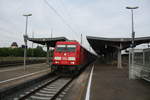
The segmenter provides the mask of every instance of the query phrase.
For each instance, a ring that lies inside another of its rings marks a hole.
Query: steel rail
[[[69,82],[67,82],[56,94],[49,100],[55,100],[62,91],[73,81],[73,77],[72,80],[71,78]]]
[[[19,100],[24,100],[32,95],[37,92],[41,89],[52,83],[61,78],[60,76],[57,77],[47,82],[43,85],[37,88],[26,94],[20,97]]]
[[[74,78],[64,78],[60,76],[50,81],[39,87],[38,87],[35,89],[31,91],[19,98],[19,100],[24,100],[29,98],[33,96],[37,93],[41,93],[39,91],[47,87],[48,86],[52,87],[50,86],[53,85],[54,82],[54,84],[60,84],[60,86],[58,85],[57,88],[55,86],[56,90],[55,88],[56,93],[53,93],[52,96],[49,96],[49,100],[55,100],[64,89],[71,83]],[[63,80],[64,82],[65,83],[62,82]],[[47,94],[46,92],[45,95]],[[49,92],[51,92],[50,90]]]

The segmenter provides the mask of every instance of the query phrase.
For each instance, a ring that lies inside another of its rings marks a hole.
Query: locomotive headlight
[[[75,59],[75,57],[68,57],[68,60],[74,61]]]
[[[70,62],[71,64],[75,64],[75,62]]]
[[[61,57],[54,57],[55,60],[61,60]]]
[[[58,62],[60,61],[55,61],[56,64],[60,63]]]

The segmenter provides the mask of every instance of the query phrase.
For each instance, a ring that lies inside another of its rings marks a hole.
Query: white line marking
[[[86,96],[85,100],[90,100],[90,91],[92,78],[94,68],[94,64],[93,66],[90,74],[89,82],[88,80],[88,85],[87,89]]]
[[[25,77],[29,76],[43,72],[48,70],[47,68],[46,70],[38,71],[33,73],[27,74],[22,76],[9,79],[2,81],[0,81],[0,83],[3,83],[15,80]]]

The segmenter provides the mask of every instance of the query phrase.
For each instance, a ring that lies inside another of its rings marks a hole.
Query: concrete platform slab
[[[122,69],[118,69],[116,66],[108,65],[101,64],[97,61],[95,64],[94,70],[93,73],[91,87],[90,96],[90,100],[150,100],[150,83],[143,80],[129,80],[128,77],[128,69],[129,68],[125,67]]]
[[[0,68],[0,88],[4,88],[9,87],[14,85],[19,84],[28,80],[30,80],[34,78],[39,77],[46,74],[50,72],[50,69],[48,65],[44,63],[40,64],[36,64],[28,65],[27,64],[26,71],[23,66],[12,67]]]

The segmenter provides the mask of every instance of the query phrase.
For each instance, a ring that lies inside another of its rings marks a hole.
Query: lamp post
[[[31,14],[24,14],[23,16],[27,17],[26,18],[26,22],[25,31],[24,40],[25,44],[24,53],[24,69],[26,69],[26,62],[27,50],[27,31],[28,21],[28,17],[33,15]]]
[[[132,52],[132,63],[130,68],[129,69],[129,79],[133,79],[134,78],[133,73],[132,69],[133,71],[134,62],[134,41],[135,37],[134,26],[133,14],[133,10],[136,9],[140,8],[136,6],[137,7],[126,7],[126,9],[130,9],[131,10],[132,24],[132,46],[131,44]]]

